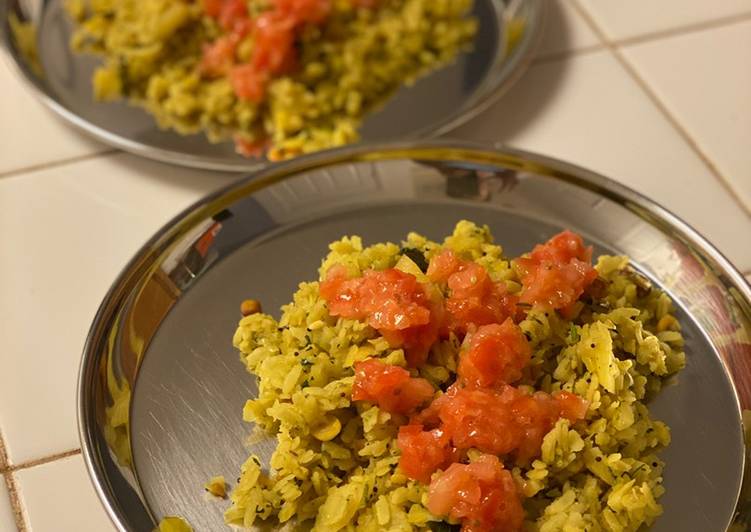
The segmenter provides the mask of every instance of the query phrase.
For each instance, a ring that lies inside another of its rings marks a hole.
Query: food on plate
[[[99,54],[105,61],[93,75],[94,95],[99,101],[126,99],[153,114],[160,126],[185,134],[204,132],[212,142],[233,138],[240,153],[250,156],[266,153],[273,160],[354,142],[358,137],[357,130],[365,115],[380,106],[393,92],[430,71],[447,64],[471,44],[478,23],[469,16],[473,0],[68,0],[68,10],[77,25],[71,42],[74,50]]]
[[[670,298],[635,271],[626,257],[600,256],[593,266],[592,251],[575,232],[565,231],[512,260],[494,241],[488,228],[462,220],[441,244],[411,232],[401,244],[379,243],[365,247],[357,235],[333,242],[319,270],[319,281],[302,282],[278,320],[261,312],[242,317],[233,339],[249,372],[258,378],[258,396],[247,401],[242,418],[278,440],[269,465],[253,455],[243,465],[225,517],[227,524],[248,528],[262,521],[310,525],[315,530],[416,530],[460,526],[464,532],[534,530],[544,531],[575,530],[635,531],[660,516],[664,464],[658,453],[670,443],[669,427],[651,417],[646,401],[658,393],[666,378],[684,367],[683,341]]]
[[[161,520],[155,532],[193,532],[193,529],[182,517],[170,516]]]
[[[206,492],[215,497],[221,498],[225,498],[227,494],[227,484],[224,477],[220,475],[212,477],[204,486]]]

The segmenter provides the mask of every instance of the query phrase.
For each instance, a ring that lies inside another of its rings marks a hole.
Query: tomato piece
[[[449,296],[446,302],[446,310],[448,314],[447,326],[449,330],[461,335],[466,334],[471,327],[495,323],[501,323],[507,318],[515,315],[516,309],[517,297],[508,292],[504,283],[493,283],[484,267],[474,262],[462,260],[451,250],[445,250],[432,258],[427,271],[428,277],[434,282],[446,282],[449,290]]]
[[[505,469],[496,456],[482,455],[475,461],[469,464],[454,463],[445,471],[434,478],[430,484],[427,507],[433,514],[462,520],[462,532],[511,532],[521,530],[524,519],[524,511],[521,504],[521,498],[510,472]]]
[[[248,18],[248,13],[246,4],[244,0],[225,0],[217,17],[220,26],[226,30],[232,30],[238,22],[242,22]]]
[[[577,259],[583,262],[591,262],[592,254],[592,247],[585,246],[581,236],[569,230],[565,230],[550,239],[544,244],[535,246],[530,256],[533,260],[540,262],[546,260],[557,263],[566,263],[573,259]]]
[[[588,409],[589,403],[575,394],[567,391],[553,392],[553,397],[557,403],[561,416],[562,417],[567,419],[572,423],[585,418]]]
[[[428,307],[428,298],[420,284],[413,275],[392,268],[380,271],[367,270],[362,277],[347,279],[346,269],[339,264],[329,270],[327,277],[320,285],[320,294],[328,303],[329,311],[332,315],[347,318],[364,320],[375,329],[402,330],[418,325],[424,325],[430,323],[430,311]]]
[[[331,11],[332,6],[330,0],[276,0],[276,8],[281,17],[294,20],[295,24],[319,24],[325,21]]]
[[[269,142],[268,139],[256,140],[249,140],[239,135],[235,135],[233,139],[235,144],[235,150],[241,155],[248,157],[261,157],[265,152],[269,146]]]
[[[440,429],[425,431],[422,425],[409,424],[400,427],[397,441],[401,454],[399,465],[403,472],[409,477],[426,484],[430,482],[431,475],[438,469],[450,463],[452,454],[449,437]]]
[[[258,17],[255,24],[253,51],[251,62],[257,70],[277,74],[281,72],[284,66],[291,62],[290,56],[294,54],[295,29],[293,20],[281,17],[276,11],[267,11]]]
[[[459,449],[477,448],[481,451],[498,455],[513,454],[519,464],[524,464],[539,454],[543,438],[563,414],[573,414],[568,410],[562,411],[561,404],[553,397],[540,391],[532,395],[508,385],[504,385],[497,389],[480,388],[476,389],[451,387],[447,393],[433,401],[441,423],[441,427],[451,438],[453,445]]]
[[[406,369],[396,366],[387,364],[375,359],[368,359],[355,364],[355,378],[352,389],[352,400],[357,401],[362,400],[375,403],[383,410],[391,413],[408,414],[419,406],[429,401],[433,396],[435,391],[433,387],[427,380],[420,378],[413,378]]]
[[[218,39],[212,43],[204,46],[202,58],[199,67],[200,73],[206,76],[215,77],[226,75],[231,70],[234,63],[236,43],[232,37],[225,36]]]
[[[466,385],[476,387],[490,387],[505,383],[511,383],[521,378],[523,368],[530,362],[531,350],[526,338],[519,327],[509,318],[500,325],[496,324],[484,325],[478,328],[465,342],[468,346],[461,356],[457,372],[459,377]]]
[[[434,282],[446,282],[451,275],[459,270],[464,262],[450,249],[445,249],[430,260],[426,275]]]
[[[266,74],[258,71],[250,64],[234,66],[230,72],[230,80],[234,91],[238,98],[245,100],[257,102],[261,102],[265,94],[265,88],[270,76]]]
[[[536,305],[542,305],[555,309],[566,309],[575,303],[585,290],[597,277],[597,271],[591,266],[592,247],[585,247],[581,237],[570,231],[563,231],[544,244],[536,246],[528,257],[517,258],[515,262],[521,274],[523,287],[520,302]]]
[[[443,310],[440,295],[428,290],[412,275],[393,268],[381,271],[366,271],[362,277],[348,279],[346,269],[340,265],[336,265],[329,270],[326,278],[320,285],[320,294],[327,302],[330,315],[364,321],[377,330],[393,347],[404,347],[410,366],[416,366],[424,362],[430,347],[437,339]]]
[[[209,16],[214,17],[218,17],[224,4],[224,0],[202,0],[202,6],[205,13]]]
[[[446,302],[446,308],[450,318],[450,327],[459,334],[466,334],[472,325],[477,326],[495,323],[501,323],[506,319],[515,314],[517,300],[516,296],[508,293],[504,283],[493,283],[484,268],[473,262],[469,262],[458,271],[450,276],[448,280],[450,295]]]

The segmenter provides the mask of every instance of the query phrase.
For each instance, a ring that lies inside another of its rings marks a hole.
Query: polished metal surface
[[[663,454],[666,461],[664,511],[653,530],[724,530],[734,519],[745,526],[749,513],[748,492],[739,500],[746,459],[741,411],[751,409],[751,289],[740,274],[702,237],[657,204],[614,182],[586,170],[540,156],[509,150],[494,151],[471,146],[435,142],[337,150],[274,166],[196,203],[160,230],[129,263],[104,300],[92,326],[83,355],[79,386],[79,422],[83,455],[99,496],[121,531],[149,531],[160,516],[176,514],[186,517],[198,531],[224,529],[221,516],[227,502],[206,501],[202,485],[212,475],[223,474],[232,484],[247,453],[246,439],[252,428],[241,421],[242,405],[256,390],[231,344],[241,300],[253,296],[269,311],[288,301],[298,282],[313,278],[328,243],[345,234],[361,234],[366,242],[397,241],[412,229],[440,239],[462,217],[489,225],[509,256],[520,254],[564,227],[579,231],[601,252],[629,254],[636,268],[670,293],[677,303],[686,340],[687,366],[649,407],[672,428],[672,444]],[[274,441],[264,440],[253,444],[253,451],[268,459]]]
[[[229,171],[254,171],[266,165],[266,160],[244,158],[236,154],[232,142],[211,144],[201,135],[184,136],[158,128],[153,118],[141,109],[122,103],[99,103],[94,101],[90,79],[100,60],[90,55],[74,54],[69,47],[72,24],[64,11],[64,0],[0,0],[0,36],[8,57],[45,104],[69,122],[108,144],[149,158],[186,166]],[[546,0],[475,0],[474,14],[481,24],[471,51],[461,55],[454,63],[423,78],[412,86],[403,88],[381,109],[365,121],[362,131],[363,142],[381,142],[443,134],[457,127],[485,109],[515,81],[526,67],[541,33]],[[18,39],[11,26],[12,17],[35,28],[37,37],[31,48]],[[514,27],[513,33],[505,30],[510,26]]]

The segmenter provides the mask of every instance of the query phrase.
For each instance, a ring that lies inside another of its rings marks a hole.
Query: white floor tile
[[[542,56],[583,49],[598,45],[600,41],[583,18],[576,10],[570,0],[553,0],[548,3],[548,16],[544,30],[543,38],[537,53]]]
[[[596,170],[644,193],[682,217],[709,238],[742,269],[751,269],[751,247],[739,240],[738,235],[751,232],[751,220],[617,62],[608,51],[578,55],[567,60],[537,65],[494,107],[454,134],[468,138],[493,142],[500,141],[517,147],[550,155]]]
[[[9,495],[6,486],[3,476],[0,474],[0,530],[10,532],[16,530],[15,518],[11,507]]]
[[[8,60],[0,55],[0,86],[2,90],[0,101],[0,119],[3,129],[0,144],[0,173],[100,151],[107,149],[103,144],[93,140],[63,123],[39,102],[32,93],[32,89],[12,70]]]
[[[657,2],[649,0],[578,0],[611,40],[616,40],[714,21],[751,12],[751,0],[661,0]]]
[[[751,209],[751,85],[751,68],[747,53],[728,53],[734,50],[751,50],[751,21],[749,21],[624,48],[623,52],[668,108],[715,164],[722,175],[728,179]]]
[[[22,501],[25,507],[30,527],[30,532],[107,532],[116,530],[106,514],[95,492],[87,473],[81,455],[76,455],[68,458],[17,472],[16,476]]]
[[[154,232],[180,210],[210,191],[236,178],[212,173],[188,170],[150,162],[127,155],[117,155],[0,180],[0,343],[0,368],[13,368],[0,372],[0,405],[13,405],[0,408],[0,417],[11,461],[15,463],[78,447],[74,406],[76,379],[82,347],[92,319],[103,296],[127,261]]]

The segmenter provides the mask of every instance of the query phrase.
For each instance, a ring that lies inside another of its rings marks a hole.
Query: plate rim
[[[117,308],[148,269],[149,262],[158,258],[197,221],[223,208],[224,204],[252,194],[302,171],[312,171],[336,163],[405,159],[428,160],[442,152],[441,160],[460,160],[470,158],[477,164],[515,165],[525,169],[558,178],[595,192],[617,203],[652,224],[670,231],[673,235],[701,253],[704,259],[709,259],[738,293],[732,297],[739,299],[751,320],[751,286],[733,264],[697,230],[657,202],[630,187],[589,169],[548,156],[495,144],[440,139],[436,140],[387,143],[367,146],[357,145],[316,153],[273,165],[245,177],[203,197],[181,211],[160,227],[139,249],[122,269],[103,298],[90,327],[82,352],[78,373],[76,392],[77,426],[82,456],[88,473],[98,497],[110,519],[120,532],[130,532],[122,524],[121,516],[114,506],[116,499],[105,487],[108,479],[100,464],[95,439],[98,435],[93,413],[92,383],[101,357],[97,349]],[[741,441],[744,452],[740,466],[743,471],[736,501],[736,510],[743,504],[750,503],[741,496],[751,480],[751,450],[749,442]],[[732,385],[738,411],[743,412],[734,375],[724,357],[718,357]],[[744,432],[748,430],[741,416],[740,425]]]

